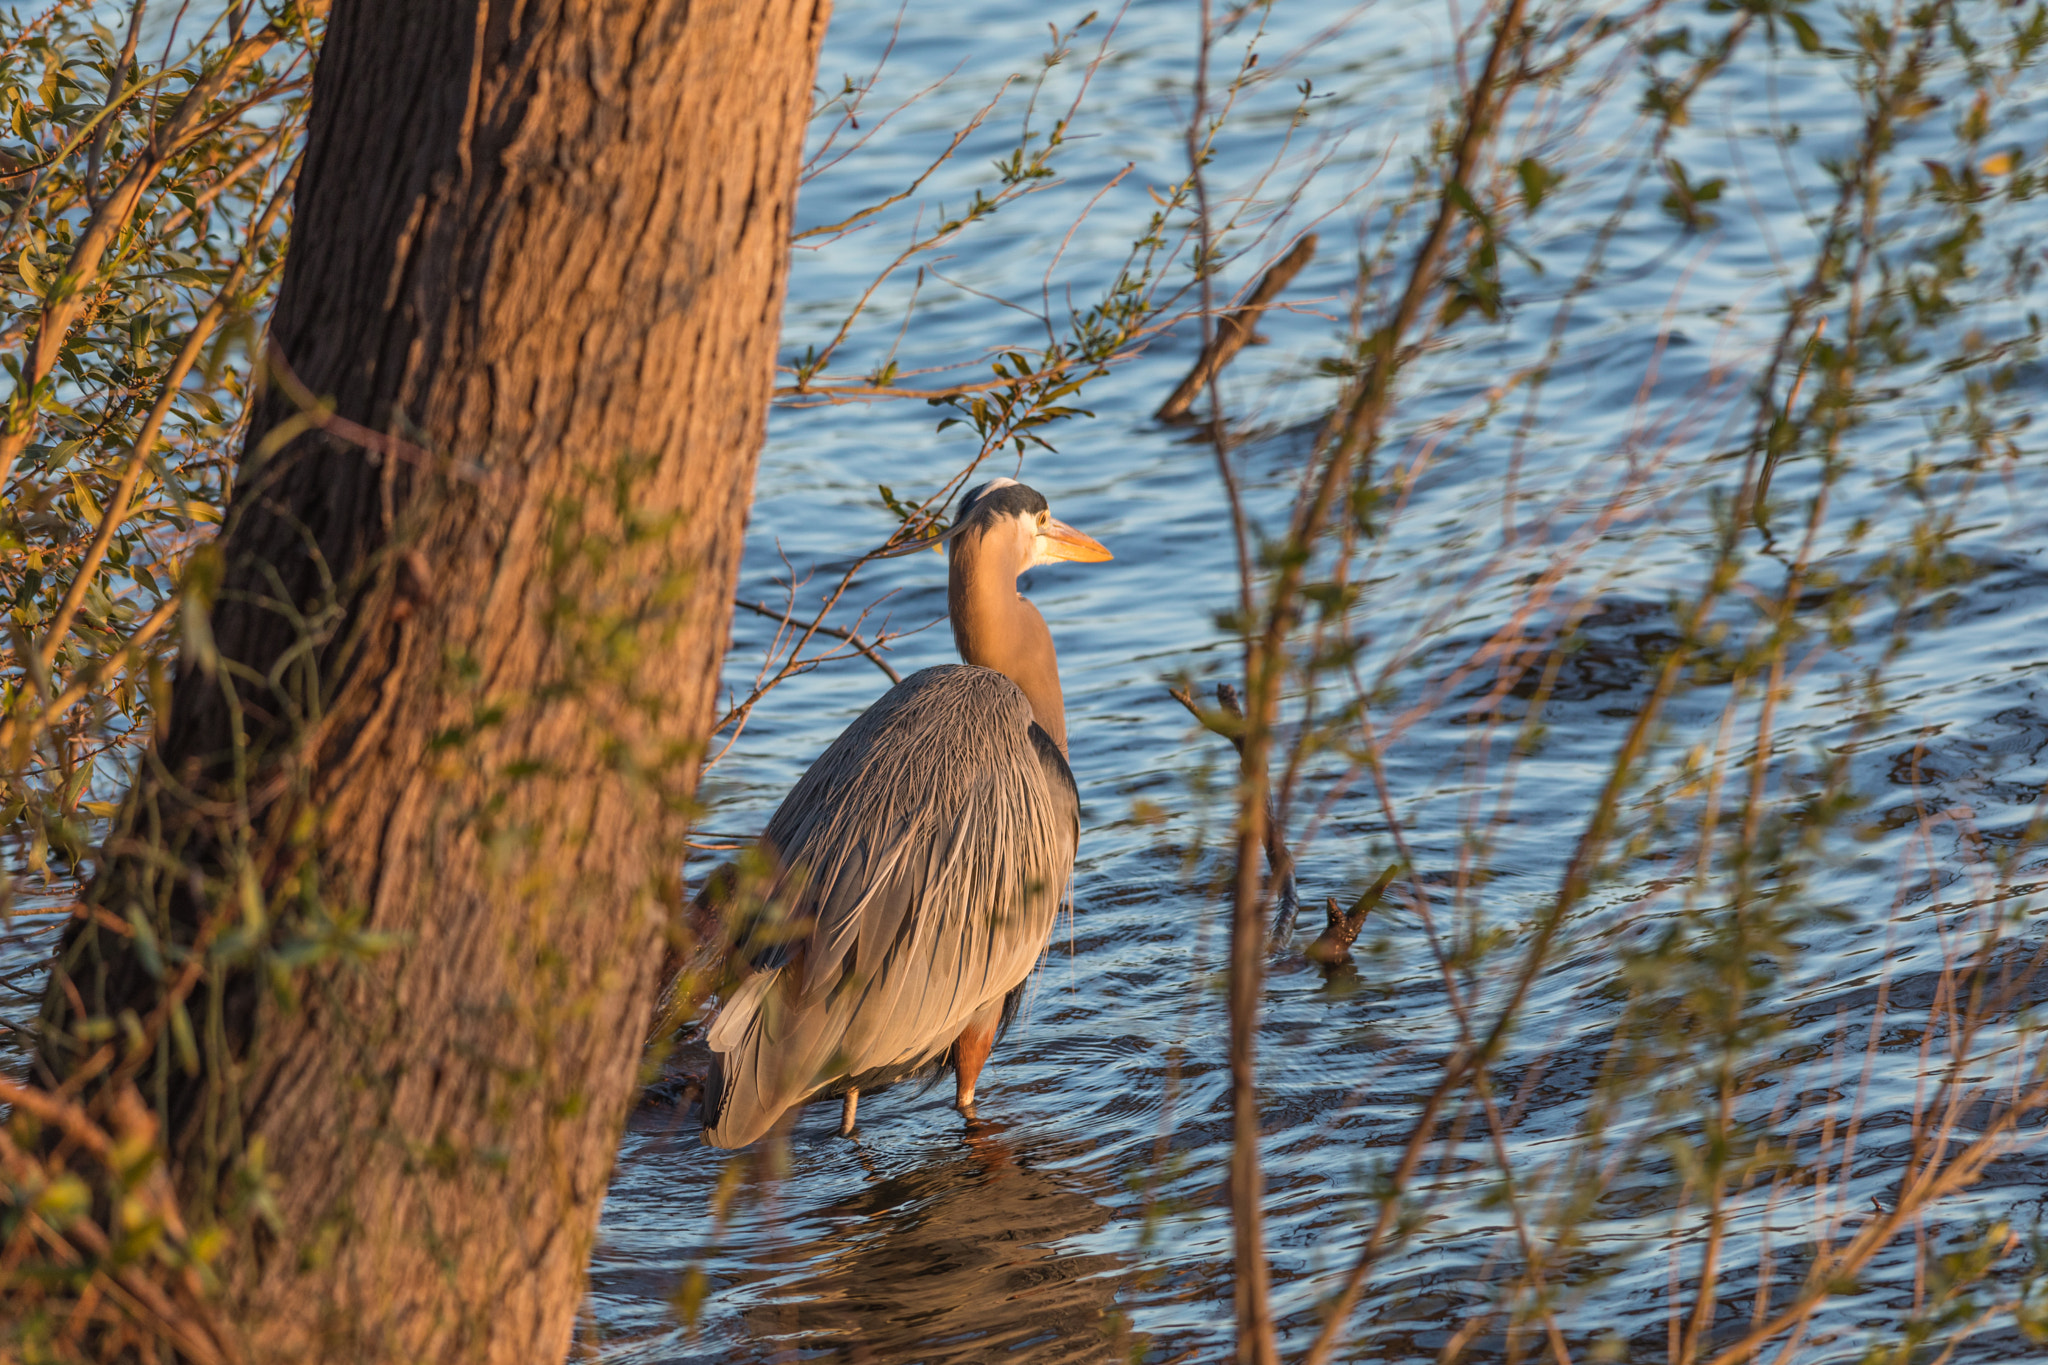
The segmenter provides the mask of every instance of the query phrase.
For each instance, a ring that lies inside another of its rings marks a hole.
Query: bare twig
[[[887,675],[892,683],[900,683],[903,677],[876,651],[885,646],[878,642],[868,642],[856,632],[819,623],[813,628],[818,632],[846,641]],[[789,627],[803,629],[806,623],[795,620],[785,613],[761,603],[735,598],[736,605]]]
[[[1017,77],[1013,75],[1002,82],[997,91],[956,133],[945,149],[904,189],[866,207],[837,222],[813,227],[791,235],[793,245],[817,236],[835,236],[846,233],[857,225],[916,193],[919,188],[950,159],[964,141],[974,133],[994,110]],[[913,97],[913,101],[941,84],[943,79]],[[879,123],[869,136],[879,129]]]
[[[1432,224],[1416,253],[1404,291],[1391,316],[1373,336],[1373,352],[1350,400],[1333,418],[1334,447],[1297,509],[1289,537],[1295,546],[1315,544],[1353,462],[1370,454],[1390,399],[1402,341],[1422,313],[1423,303],[1439,284],[1439,262],[1461,210],[1457,198],[1473,178],[1496,116],[1519,81],[1506,57],[1521,45],[1526,0],[1505,0],[1479,79],[1471,95]],[[1387,1197],[1353,1267],[1325,1315],[1323,1325],[1304,1357],[1304,1365],[1321,1365],[1329,1359],[1396,1220],[1400,1198]],[[1527,990],[1523,986],[1479,1050],[1461,1049],[1426,1100],[1392,1176],[1393,1188],[1402,1190],[1412,1175],[1442,1107],[1470,1067],[1490,1053]],[[1265,669],[1275,670],[1299,593],[1306,556],[1289,559],[1268,602],[1257,653]],[[1261,754],[1278,712],[1278,688],[1270,678],[1253,691],[1259,705],[1254,724]],[[1587,847],[1605,842],[1589,837],[1566,874],[1567,895],[1579,890]],[[1630,769],[1639,741],[1633,734],[1616,767],[1620,774]],[[1548,952],[1548,938],[1540,936],[1531,964]],[[1666,675],[1676,674],[1668,661]]]
[[[113,121],[109,116],[121,97],[129,76],[146,6],[146,0],[135,0],[130,16],[122,53],[107,84],[107,95],[88,150],[88,160],[83,183],[83,192],[89,209],[98,209],[97,185],[109,127]]]

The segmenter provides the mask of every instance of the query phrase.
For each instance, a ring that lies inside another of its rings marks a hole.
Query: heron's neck
[[[1031,705],[1036,719],[1065,754],[1067,746],[1062,695],[1054,646],[1042,616],[1016,589],[1016,573],[1007,565],[995,565],[971,551],[956,552],[949,575],[949,609],[956,645],[963,662],[999,671],[1018,685]]]

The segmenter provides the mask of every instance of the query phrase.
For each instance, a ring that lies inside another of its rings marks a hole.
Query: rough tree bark
[[[89,1096],[132,1082],[161,1109],[170,1165],[195,1221],[221,1220],[226,1308],[253,1360],[530,1362],[563,1358],[655,988],[662,926],[712,704],[772,376],[798,163],[827,0],[336,0],[320,63],[268,387],[253,409],[206,632],[191,619],[167,724],[91,898],[111,914],[73,926],[46,1009],[45,1079]],[[151,1047],[95,1044],[131,1008]],[[107,930],[139,915],[152,934]]]

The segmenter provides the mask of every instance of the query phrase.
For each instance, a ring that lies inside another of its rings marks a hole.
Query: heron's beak
[[[1051,559],[1080,562],[1099,562],[1112,560],[1113,556],[1109,550],[1091,537],[1056,519],[1050,519],[1042,533],[1046,541],[1046,553]]]

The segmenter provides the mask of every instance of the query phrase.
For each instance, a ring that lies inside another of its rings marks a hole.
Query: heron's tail
[[[707,1040],[713,1052],[703,1103],[703,1142],[717,1148],[738,1148],[759,1140],[791,1109],[815,1095],[828,1080],[846,1027],[842,1012],[823,1000],[808,1006],[789,1000],[786,992],[773,989],[783,973],[768,970],[746,980],[723,1008]]]
[[[713,1053],[703,1099],[705,1120],[701,1138],[705,1144],[717,1148],[731,1149],[747,1145],[762,1137],[788,1107],[764,1105],[757,1086],[733,1086],[726,1055]]]

